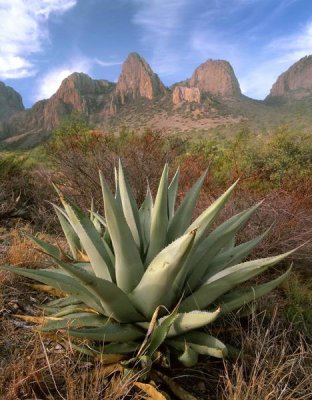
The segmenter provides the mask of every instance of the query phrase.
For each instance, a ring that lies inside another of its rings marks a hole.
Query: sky
[[[312,0],[32,0],[0,0],[0,80],[12,87],[22,95],[25,107],[29,107],[40,99],[49,98],[57,89],[63,79],[73,72],[85,72],[95,79],[117,80],[121,70],[121,65],[129,53],[135,51],[145,58],[164,83],[168,86],[191,76],[195,68],[208,59],[223,59],[229,61],[233,67],[244,95],[261,100],[266,96],[277,77],[299,59],[312,53]]]

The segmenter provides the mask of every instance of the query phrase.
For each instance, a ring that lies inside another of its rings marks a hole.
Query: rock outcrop
[[[115,94],[123,105],[127,99],[135,99],[139,97],[143,97],[151,100],[157,96],[166,94],[166,89],[160,80],[157,74],[154,73],[148,63],[136,53],[130,53],[122,66],[122,71],[117,83]]]
[[[172,101],[175,105],[179,104],[183,102],[193,102],[200,103],[201,100],[201,96],[200,91],[197,87],[190,87],[178,85],[174,87],[172,94]]]
[[[202,92],[210,93],[210,94],[222,97],[236,97],[241,95],[241,90],[233,69],[229,62],[222,60],[208,60],[195,69],[193,74],[189,81],[189,87],[197,87]]]
[[[269,96],[267,96],[267,100],[277,97],[288,97],[296,99],[300,99],[312,95],[312,55],[303,58],[294,64],[285,72],[280,75],[277,80],[273,85],[270,92]]]
[[[18,112],[24,110],[24,108],[21,95],[12,88],[6,85],[2,82],[0,82],[0,121],[5,121]]]
[[[1,138],[18,135],[38,135],[37,143],[41,140],[40,135],[44,135],[54,129],[64,117],[70,115],[73,111],[77,111],[88,116],[100,111],[109,100],[109,94],[114,89],[115,84],[105,80],[94,80],[84,73],[73,73],[63,81],[57,92],[49,100],[42,100],[34,104],[32,108],[19,113],[11,118],[5,125],[4,131],[0,133]]]
[[[302,112],[302,116],[310,110],[312,94],[312,56],[304,57],[278,78],[267,98],[275,105],[270,108],[270,101],[253,100],[242,95],[239,84],[232,67],[226,60],[208,60],[199,66],[190,78],[174,84],[169,90],[163,84],[145,60],[135,53],[131,53],[125,60],[117,84],[104,80],[95,80],[83,73],[74,73],[64,80],[57,91],[51,98],[37,102],[31,109],[23,110],[22,98],[13,90],[0,83],[0,146],[5,145],[20,148],[28,148],[43,142],[64,117],[69,116],[74,110],[82,113],[94,125],[104,130],[108,129],[117,132],[122,125],[135,129],[150,127],[158,129],[172,129],[176,132],[194,128],[205,129],[226,123],[252,120],[257,113],[270,113],[268,120],[276,117],[276,121],[280,121],[280,116],[285,114],[284,99],[287,99],[286,109],[293,110],[288,106],[294,98],[294,113]],[[298,112],[296,100],[304,97],[303,105]],[[281,98],[280,103],[276,98]]]
[[[45,107],[44,112],[45,116],[44,121],[44,129],[49,130],[53,129],[60,121],[64,116],[70,114],[73,110],[84,114],[88,116],[101,110],[105,105],[108,99],[108,96],[115,86],[113,83],[105,80],[94,80],[86,74],[82,73],[73,73],[63,81],[59,89],[48,101]]]

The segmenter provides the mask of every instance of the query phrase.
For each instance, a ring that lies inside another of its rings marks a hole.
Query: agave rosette
[[[249,303],[278,286],[289,275],[290,269],[277,278],[266,283],[238,289],[236,287],[263,272],[289,255],[292,251],[277,256],[242,262],[257,245],[267,232],[249,241],[236,245],[235,236],[257,209],[260,203],[235,215],[212,230],[213,223],[228,200],[237,183],[233,185],[192,222],[193,211],[206,174],[199,178],[179,206],[175,208],[179,177],[179,171],[168,182],[168,166],[164,167],[155,200],[148,187],[146,197],[141,207],[137,205],[121,164],[116,172],[116,191],[114,196],[101,173],[100,177],[105,210],[104,217],[95,212],[92,206],[89,216],[60,193],[63,208],[53,205],[68,243],[70,254],[66,255],[57,247],[36,238],[32,238],[52,259],[59,268],[35,270],[6,266],[2,268],[33,279],[64,292],[64,297],[51,301],[44,306],[45,316],[39,329],[44,332],[55,331],[65,331],[69,336],[91,340],[98,344],[92,351],[110,354],[135,354],[152,356],[161,344],[172,349],[182,363],[188,367],[196,364],[199,353],[221,358],[227,355],[226,345],[203,329],[224,314],[243,308]]]

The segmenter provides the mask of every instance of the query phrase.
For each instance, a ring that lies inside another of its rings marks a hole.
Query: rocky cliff
[[[60,121],[64,116],[70,114],[73,110],[84,114],[88,116],[98,112],[104,108],[108,101],[108,97],[114,88],[116,84],[105,80],[95,80],[83,73],[73,73],[63,81],[59,89],[48,101],[45,107],[44,112],[45,116],[44,121],[44,129],[49,130],[53,129]]]
[[[227,61],[217,60],[209,60],[199,66],[194,72],[191,78],[175,84],[169,90],[163,84],[145,60],[136,53],[131,53],[124,62],[117,84],[104,80],[95,80],[83,73],[74,73],[64,80],[55,94],[50,99],[38,101],[31,109],[23,110],[22,98],[13,90],[0,83],[0,140],[1,144],[24,148],[32,147],[43,141],[62,119],[74,111],[82,113],[94,124],[104,130],[109,129],[117,132],[121,126],[127,126],[132,129],[151,127],[157,129],[171,129],[175,132],[191,129],[207,129],[218,125],[235,123],[239,121],[255,118],[258,114],[262,116],[270,114],[269,121],[274,121],[275,115],[277,123],[283,118],[290,115],[290,106],[294,105],[294,113],[298,103],[298,99],[310,95],[312,100],[312,56],[305,57],[280,76],[267,99],[283,98],[296,99],[292,102],[277,102],[278,107],[271,107],[270,102],[256,101],[242,95],[237,79],[231,66]],[[310,114],[310,97],[302,100],[307,105],[300,108],[300,112]]]
[[[115,93],[121,104],[125,103],[126,99],[135,99],[139,97],[143,97],[151,100],[157,96],[166,94],[166,89],[160,80],[157,74],[154,73],[148,63],[136,53],[130,53],[122,66],[122,70],[117,83]]]
[[[233,97],[240,96],[241,92],[239,84],[232,67],[227,61],[219,60],[207,60],[196,69],[188,82],[190,87],[197,87],[202,92],[210,93],[210,94],[222,97]]]
[[[267,100],[277,97],[286,97],[290,98],[299,99],[312,95],[312,55],[304,57],[290,67],[287,71],[280,75],[277,80],[273,85]]]
[[[193,102],[200,103],[201,99],[200,90],[196,87],[190,87],[178,85],[174,87],[172,94],[172,101],[175,105],[179,104],[183,102]]]
[[[84,73],[73,73],[63,81],[57,92],[49,100],[42,100],[34,104],[32,108],[19,113],[13,116],[5,125],[2,132],[0,134],[1,138],[18,135],[34,135],[38,134],[38,140],[33,140],[37,142],[41,140],[40,135],[45,134],[55,128],[63,118],[69,115],[75,110],[88,116],[101,110],[109,100],[109,95],[116,85],[106,80],[94,80]]]
[[[19,93],[18,93],[12,88],[6,85],[2,82],[0,82],[0,121],[5,121],[18,112],[24,110],[23,101],[22,103],[22,98]]]

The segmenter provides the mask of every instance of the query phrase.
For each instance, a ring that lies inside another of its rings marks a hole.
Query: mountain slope
[[[302,99],[306,97],[312,96],[312,55],[304,57],[294,64],[285,72],[279,76],[277,80],[273,85],[269,94],[266,99],[268,101],[273,99],[278,98],[286,100],[298,100]]]
[[[16,143],[22,147],[32,147],[40,143],[48,137],[50,132],[58,125],[63,118],[75,111],[88,115],[98,112],[109,104],[109,95],[116,85],[111,82],[103,80],[94,80],[84,73],[73,73],[63,81],[57,92],[49,100],[42,100],[34,104],[32,108],[16,114],[5,124],[1,137],[6,139],[6,143]]]
[[[13,115],[18,112],[24,110],[23,101],[22,103],[22,98],[19,93],[12,88],[6,85],[2,82],[0,82],[0,122],[9,119]]]
[[[239,84],[232,67],[226,60],[208,60],[195,69],[190,78],[166,88],[147,62],[136,53],[130,53],[124,63],[117,84],[104,80],[95,80],[83,73],[74,73],[64,80],[55,94],[50,99],[38,101],[31,109],[16,112],[16,108],[22,107],[22,102],[12,110],[13,115],[0,125],[0,140],[6,146],[25,148],[33,147],[46,139],[63,118],[76,111],[85,115],[92,124],[103,130],[119,131],[122,126],[137,130],[148,128],[164,130],[169,133],[209,134],[212,129],[224,129],[246,125],[257,131],[262,131],[282,123],[296,123],[299,117],[301,126],[310,126],[312,121],[311,109],[312,99],[312,56],[305,57],[280,76],[273,86],[270,94],[265,101],[254,100],[242,95]],[[6,106],[10,108],[8,101]]]

